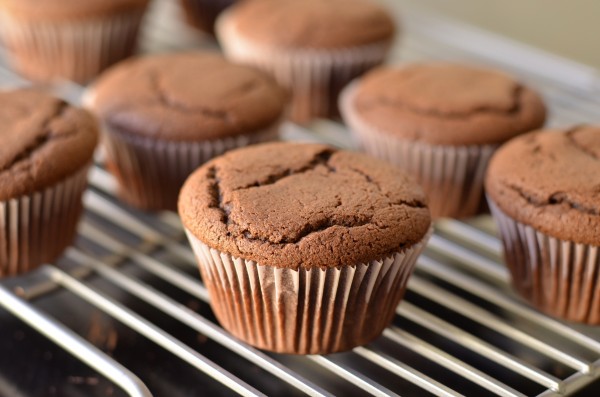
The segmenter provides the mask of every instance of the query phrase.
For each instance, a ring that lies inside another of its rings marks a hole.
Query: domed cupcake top
[[[376,43],[392,38],[395,31],[394,22],[387,11],[371,0],[256,0],[255,1],[241,2],[231,8],[229,12],[236,29],[246,39],[257,43],[280,47],[322,49],[352,47]]]
[[[520,222],[531,226],[553,237],[578,243],[600,246],[600,126],[580,126],[567,131],[543,131],[531,133],[514,139],[500,148],[491,161],[486,181],[486,190],[489,196],[506,214]]]
[[[504,73],[462,65],[447,63],[424,63],[395,67],[381,67],[369,73],[350,88],[346,99],[356,115],[374,128],[405,139],[443,145],[468,145],[501,143],[519,134],[541,127],[545,120],[545,108],[540,96]]]
[[[0,92],[0,142],[0,200],[6,200],[41,190],[73,174],[91,160],[98,137],[97,125],[94,119],[88,112],[72,106],[61,100],[38,91],[27,90]]]
[[[423,190],[402,171],[386,163],[357,153],[338,150],[320,144],[270,143],[232,151],[204,165],[189,178],[182,190],[179,202],[179,212],[186,228],[207,245],[240,258],[253,260],[262,265],[292,268],[332,267],[363,263],[382,258],[422,240],[430,227],[430,217]]]
[[[112,128],[125,133],[136,134],[171,140],[182,140],[215,139],[258,131],[271,125],[282,116],[286,105],[287,95],[269,76],[250,67],[233,64],[214,53],[192,53],[159,55],[137,58],[123,62],[110,69],[94,84],[89,105],[99,117]]]

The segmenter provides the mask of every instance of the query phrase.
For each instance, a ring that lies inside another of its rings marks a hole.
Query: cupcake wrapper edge
[[[520,295],[538,309],[550,315],[573,321],[591,324],[600,324],[600,247],[558,239],[515,220],[506,214],[488,197],[489,205],[498,227],[503,241],[505,260],[510,271],[513,285]]]
[[[211,306],[220,323],[235,336],[256,347],[282,353],[305,354],[324,354],[347,350],[370,341],[378,336],[393,318],[396,307],[404,294],[408,279],[420,254],[431,234],[426,235],[422,241],[403,251],[394,254],[384,259],[339,268],[291,269],[260,265],[253,261],[237,258],[209,247],[187,230],[188,237],[199,263],[200,270],[211,297]]]
[[[292,120],[302,123],[318,117],[337,116],[337,97],[345,85],[359,75],[383,62],[391,46],[392,40],[350,48],[329,50],[291,49],[284,50],[256,44],[244,39],[236,30],[229,16],[229,11],[224,11],[218,19],[216,29],[218,38],[227,56],[239,62],[250,64],[271,74],[283,86],[291,90],[293,95],[290,112]]]
[[[81,170],[63,181],[41,191],[4,201],[0,201],[0,276],[12,276],[24,273],[46,262],[55,260],[60,254],[72,241],[75,235],[77,224],[83,209],[81,201],[82,195],[87,185],[87,175],[89,164]]]
[[[277,139],[281,120],[262,131],[209,141],[193,142],[160,140],[153,138],[127,135],[104,127],[104,145],[107,155],[107,166],[116,177],[119,182],[121,198],[128,203],[142,209],[155,210],[168,209],[175,210],[179,191],[184,182],[193,171],[207,161],[232,149],[243,147],[248,145]]]
[[[143,9],[120,14],[77,21],[38,22],[14,17],[5,13],[0,13],[0,32],[15,68],[26,76],[35,80],[46,81],[56,79],[66,79],[81,82],[86,82],[114,63],[132,54],[135,48],[139,27],[144,13]]]

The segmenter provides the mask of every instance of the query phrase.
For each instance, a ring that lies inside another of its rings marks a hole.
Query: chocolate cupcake
[[[276,139],[286,104],[286,94],[270,77],[261,72],[248,67],[233,64],[216,54],[195,52],[142,57],[123,62],[102,75],[86,95],[84,102],[98,115],[104,126],[104,143],[107,150],[107,166],[119,181],[121,199],[138,208],[149,210],[175,209],[179,190],[188,175],[204,162],[231,149],[254,143]]]
[[[74,237],[78,220],[82,211],[81,197],[87,183],[87,173],[97,141],[97,126],[92,116],[85,111],[71,106],[60,100],[39,92],[27,90],[0,92],[0,138],[2,145],[0,152],[0,276],[10,276],[19,274],[56,259]]]
[[[214,28],[215,22],[219,14],[228,7],[235,3],[236,0],[180,0],[186,20],[190,26],[206,32],[210,34],[214,34]]]
[[[513,140],[502,147],[492,158],[485,183],[489,204],[502,236],[505,258],[511,273],[513,285],[526,300],[545,313],[568,320],[600,325],[600,127],[582,126],[566,131],[546,131],[531,133]]]
[[[337,97],[342,88],[351,80],[384,60],[394,37],[395,30],[394,22],[387,11],[369,0],[258,0],[238,3],[223,13],[217,24],[217,34],[226,54],[233,59],[254,65],[273,74],[279,82],[293,92],[292,119],[299,122],[306,122],[313,118],[337,115]]]
[[[390,161],[415,176],[429,197],[429,204],[433,217],[451,217],[460,218],[476,215],[483,205],[483,178],[490,156],[500,144],[515,136],[536,129],[544,124],[546,112],[542,100],[536,93],[504,73],[463,65],[443,63],[426,63],[392,67],[380,67],[346,88],[341,99],[342,116],[366,152],[378,157]]]
[[[0,0],[0,35],[16,70],[28,78],[41,81],[67,79],[83,83],[94,77],[105,68],[130,55],[134,51],[139,28],[148,0],[13,0]]]
[[[272,143],[235,150],[205,164],[186,181],[179,199],[179,213],[200,266],[200,270],[211,297],[211,306],[220,323],[235,336],[259,348],[284,353],[307,354],[323,354],[347,350],[375,339],[391,321],[414,265],[429,236],[430,217],[422,190],[402,171],[384,162],[353,152],[341,151],[320,144]]]

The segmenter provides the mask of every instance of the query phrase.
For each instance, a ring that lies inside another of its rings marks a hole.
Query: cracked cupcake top
[[[506,214],[520,222],[531,226],[553,237],[578,243],[600,246],[600,126],[581,126],[565,131],[543,131],[531,133],[514,139],[499,149],[491,160],[486,181],[486,190],[488,195]]]
[[[136,58],[120,63],[102,75],[92,88],[88,104],[107,126],[120,132],[169,140],[191,141],[215,139],[261,131],[281,118],[285,108],[287,97],[284,91],[267,75],[250,67],[233,64],[216,54],[195,52],[193,53],[158,55]]]
[[[179,202],[179,212],[185,227],[200,240],[209,246],[237,257],[276,267],[299,268],[347,266],[379,259],[410,246],[422,240],[430,225],[430,216],[423,190],[402,171],[388,164],[361,154],[338,150],[320,144],[270,143],[232,151],[205,164],[188,179],[181,192]]]
[[[442,145],[460,145],[499,144],[515,136],[541,127],[545,120],[546,111],[541,98],[534,92],[504,73],[462,65],[441,63],[414,64],[398,67],[381,67],[369,73],[350,89],[348,98],[351,111],[366,124],[378,130],[404,139]]]
[[[389,13],[373,0],[253,0],[252,2],[241,2],[231,8],[229,14],[236,30],[247,39],[263,45],[289,48],[336,49],[366,45],[388,41],[393,38],[395,30],[394,22]]]
[[[61,100],[35,90],[19,90],[15,91],[0,92],[0,143],[0,202],[38,191],[50,186],[73,174],[90,162],[97,142],[98,134],[96,122],[88,112],[71,106]]]

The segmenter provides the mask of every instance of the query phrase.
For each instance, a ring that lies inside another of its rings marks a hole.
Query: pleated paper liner
[[[189,25],[193,27],[214,35],[214,24],[219,14],[225,9],[234,3],[237,0],[179,0],[180,3],[184,12],[185,18]]]
[[[32,80],[49,81],[61,79],[71,80],[82,83],[87,82],[109,66],[131,55],[135,49],[139,27],[144,13],[144,8],[117,14],[77,20],[43,21],[32,21],[6,13],[0,13],[0,32],[4,43],[8,50],[8,55],[16,70]]]
[[[0,201],[0,276],[11,276],[18,275],[33,269],[44,263],[54,261],[72,241],[76,232],[76,227],[82,211],[81,197],[87,185],[87,175],[89,164],[71,177],[51,187],[39,192],[6,201]]]
[[[209,141],[196,142],[170,141],[121,133],[105,126],[103,140],[107,155],[106,162],[108,168],[118,180],[120,189],[119,196],[124,201],[138,208],[148,210],[176,210],[178,195],[182,185],[189,175],[198,167],[212,158],[222,154],[229,150],[253,144],[270,141],[277,139],[281,120],[265,130],[248,134]]]
[[[357,83],[353,83],[343,92],[340,102],[341,111],[353,134],[367,153],[390,162],[405,170],[413,176],[423,188],[429,199],[428,206],[434,218],[446,217],[461,218],[477,215],[485,205],[483,185],[484,176],[490,159],[498,145],[477,145],[465,146],[435,145],[419,142],[403,140],[369,125],[355,112],[352,103]]]
[[[517,221],[506,215],[488,196],[488,203],[500,231],[503,243],[505,260],[511,273],[512,284],[521,296],[540,311],[550,315],[572,321],[596,325],[600,324],[600,247],[572,242],[555,238]]]
[[[258,348],[281,353],[306,354],[325,354],[348,350],[377,338],[394,317],[395,309],[405,293],[407,281],[413,270],[417,258],[429,239],[430,232],[419,243],[383,259],[340,268],[290,269],[261,265],[253,261],[237,258],[209,247],[196,238],[191,232],[186,231],[198,261],[203,280],[209,291],[213,310],[221,325],[236,337]]]
[[[315,118],[338,116],[337,98],[345,85],[368,70],[382,63],[389,51],[392,41],[343,49],[323,50],[300,50],[276,48],[260,45],[244,39],[236,30],[227,10],[218,18],[216,29],[218,38],[226,55],[233,60],[252,65],[269,73],[283,86],[289,89],[293,95],[290,116],[293,121],[305,123]]]

